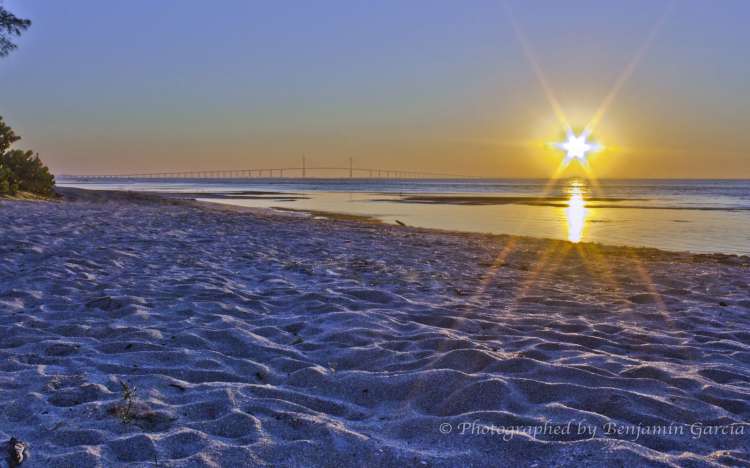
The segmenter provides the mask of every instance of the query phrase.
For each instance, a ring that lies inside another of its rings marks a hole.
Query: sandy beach
[[[26,467],[463,466],[750,466],[750,339],[750,258],[727,255],[701,255],[497,235],[465,234],[186,201],[144,195],[66,190],[63,202],[0,201],[0,426],[0,442],[15,437],[28,445]]]

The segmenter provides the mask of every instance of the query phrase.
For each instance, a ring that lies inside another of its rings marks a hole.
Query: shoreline
[[[0,232],[0,407],[0,438],[17,437],[30,445],[29,467],[98,466],[330,466],[334,465],[435,466],[516,464],[522,466],[556,466],[585,462],[590,465],[707,466],[747,463],[750,450],[750,333],[750,263],[746,257],[723,254],[695,254],[504,235],[455,232],[289,214],[131,192],[64,190],[66,198],[58,203],[1,202],[9,227]],[[688,427],[681,433],[631,432],[640,427],[666,427]],[[624,428],[622,433],[604,433],[605,428]],[[692,437],[691,427],[700,427],[700,437]]]
[[[173,204],[186,203],[211,209],[247,211],[251,213],[266,213],[283,217],[287,213],[307,213],[311,217],[320,216],[330,220],[353,221],[376,224],[393,228],[404,228],[431,233],[503,240],[514,238],[522,240],[558,243],[618,250],[620,249],[638,253],[657,253],[715,258],[729,258],[750,261],[750,255],[733,254],[718,252],[709,253],[674,250],[644,246],[634,246],[622,244],[611,244],[589,241],[575,243],[560,239],[499,233],[486,233],[385,223],[375,216],[361,215],[343,212],[286,208],[282,207],[260,208],[197,200],[206,197],[199,193],[187,192],[150,192],[115,190],[96,190],[66,187],[58,187],[58,191],[62,196],[59,200],[80,201],[98,201],[117,200]],[[284,194],[284,192],[274,192],[274,194]],[[225,197],[212,197],[220,200]]]

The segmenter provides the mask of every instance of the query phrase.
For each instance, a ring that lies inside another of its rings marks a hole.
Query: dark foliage
[[[31,25],[31,21],[27,19],[18,18],[0,5],[0,57],[6,56],[18,46],[11,40],[15,37],[17,37]]]
[[[40,159],[31,151],[25,151],[17,149],[10,149],[11,145],[21,139],[4,122],[0,116],[0,194],[14,194],[19,191],[31,192],[42,196],[52,196],[54,187],[54,177]]]
[[[4,154],[10,149],[11,145],[20,139],[9,126],[6,125],[1,116],[0,119],[0,155]]]
[[[54,179],[48,169],[33,152],[15,149],[11,150],[11,145],[21,139],[4,122],[0,116],[0,195],[7,194],[14,194],[19,191],[30,192],[45,196],[53,195]],[[0,5],[0,57],[6,56],[18,46],[11,40],[21,35],[31,24],[30,20],[19,18]]]
[[[22,191],[29,192],[45,196],[52,196],[54,187],[54,177],[40,159],[32,151],[12,150],[1,156],[0,165],[9,172],[10,177],[9,188],[14,188],[18,191]]]

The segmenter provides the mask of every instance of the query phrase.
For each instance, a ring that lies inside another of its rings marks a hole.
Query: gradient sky
[[[415,0],[288,2],[161,0],[102,1],[98,0],[5,0],[4,6],[34,22],[16,52],[0,62],[0,115],[24,137],[19,147],[35,149],[56,173],[102,173],[169,170],[261,168],[298,165],[302,153],[315,165],[345,165],[351,156],[359,166],[439,171],[502,177],[550,177],[563,155],[543,144],[561,138],[561,128],[512,26],[511,13],[573,127],[584,127],[651,34],[655,35],[593,134],[608,149],[592,158],[593,172],[602,177],[750,177],[750,27],[750,2],[693,0],[663,1],[483,1]]]

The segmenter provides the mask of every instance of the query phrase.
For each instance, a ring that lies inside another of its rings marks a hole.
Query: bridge
[[[176,171],[168,172],[151,172],[112,174],[88,174],[84,175],[64,174],[60,175],[61,178],[90,180],[107,179],[233,179],[256,178],[304,178],[308,177],[337,178],[422,179],[447,178],[459,179],[470,178],[480,178],[480,176],[433,172],[361,167],[355,167],[351,158],[349,166],[307,166],[303,158],[301,167],[254,168],[250,169],[217,170]]]

